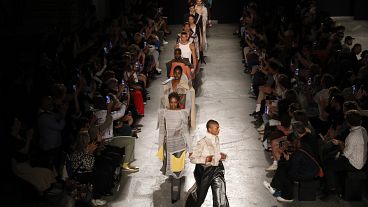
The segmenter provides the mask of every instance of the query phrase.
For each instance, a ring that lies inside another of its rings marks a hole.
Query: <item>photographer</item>
[[[311,136],[306,127],[302,122],[296,122],[292,125],[293,131],[288,137],[288,142],[283,142],[282,147],[283,151],[283,155],[278,163],[278,167],[274,176],[271,183],[264,181],[264,186],[276,197],[278,201],[283,202],[293,202],[293,182],[298,181],[313,180],[316,176],[320,169],[319,164],[316,163],[317,158],[313,151],[313,146],[309,145],[310,136]],[[293,150],[289,148],[295,148]]]

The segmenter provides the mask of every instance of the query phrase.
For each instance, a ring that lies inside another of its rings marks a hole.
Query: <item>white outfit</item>
[[[207,133],[205,137],[198,141],[196,146],[191,157],[190,158],[191,162],[195,164],[200,164],[208,166],[218,166],[221,158],[220,150],[219,137],[211,134]],[[213,158],[211,162],[206,162],[206,158],[209,156],[213,156]]]
[[[190,48],[190,43],[188,42],[187,44],[183,44],[179,42],[178,44],[180,49],[181,49],[181,53],[182,53],[181,57],[183,58],[187,58],[189,61],[190,62],[192,63],[192,52]]]
[[[367,143],[368,139],[367,132],[364,127],[358,126],[350,128],[350,132],[345,141],[345,147],[343,153],[343,154],[349,161],[352,166],[359,170],[363,168],[366,162],[367,158]]]

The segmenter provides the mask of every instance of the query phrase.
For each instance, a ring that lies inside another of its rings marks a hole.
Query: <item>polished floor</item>
[[[353,203],[345,202],[337,198],[327,202],[318,201],[312,202],[295,202],[287,205],[278,203],[275,198],[262,186],[263,180],[271,180],[272,174],[267,174],[264,169],[270,165],[269,155],[265,153],[258,140],[259,136],[252,123],[249,114],[254,110],[255,101],[249,97],[248,92],[250,84],[249,76],[242,72],[241,56],[238,37],[232,35],[235,25],[216,25],[210,30],[208,39],[209,45],[207,53],[207,64],[203,65],[202,82],[196,102],[198,111],[197,116],[197,140],[205,134],[205,124],[207,120],[212,119],[218,120],[221,128],[220,139],[222,151],[229,155],[229,160],[224,163],[226,171],[227,190],[230,206],[235,207],[313,206],[327,207],[344,206],[368,206],[368,203],[359,202]],[[140,167],[140,172],[133,174],[123,175],[119,192],[111,198],[107,206],[118,207],[166,207],[173,206],[178,207],[183,205],[182,201],[186,192],[194,184],[193,173],[194,165],[188,163],[185,181],[182,189],[181,200],[171,205],[170,190],[170,181],[160,173],[161,163],[155,156],[158,146],[157,113],[159,101],[160,84],[165,78],[163,74],[162,77],[154,81],[149,90],[152,98],[146,106],[145,118],[141,122],[144,126],[136,143],[136,165]],[[168,46],[166,45],[161,57],[161,65],[173,58],[174,39],[176,35],[171,35]],[[212,206],[211,192],[209,191],[204,207]],[[179,27],[172,27],[174,34],[179,31]]]

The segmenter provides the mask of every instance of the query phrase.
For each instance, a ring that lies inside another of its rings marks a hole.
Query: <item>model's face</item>
[[[191,15],[188,20],[189,23],[192,24],[194,23],[194,19]]]
[[[219,135],[220,130],[220,126],[217,124],[213,124],[208,128],[208,132],[211,134],[216,136]]]
[[[187,32],[191,31],[190,30],[190,25],[188,24],[187,23],[184,27],[184,31]]]
[[[176,59],[180,59],[181,55],[181,52],[177,51],[174,53],[174,58]]]
[[[184,42],[188,41],[188,35],[186,34],[182,34],[181,37],[181,41]]]
[[[194,6],[193,6],[189,8],[190,12],[193,13],[195,12],[195,10]]]
[[[202,0],[196,0],[196,4],[198,5],[202,5]]]
[[[180,80],[182,75],[182,72],[179,70],[175,70],[174,73],[174,79],[176,80]]]
[[[178,106],[179,100],[178,100],[175,98],[171,98],[169,101],[169,108],[172,110],[174,110],[178,108]]]

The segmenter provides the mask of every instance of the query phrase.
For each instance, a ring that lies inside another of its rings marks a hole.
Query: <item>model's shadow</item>
[[[153,206],[156,207],[182,207],[186,196],[186,192],[184,191],[185,177],[182,177],[181,185],[181,189],[180,200],[179,200],[173,204],[172,205],[171,198],[171,181],[168,177],[165,181],[165,182],[160,185],[160,189],[157,190],[153,192]]]

